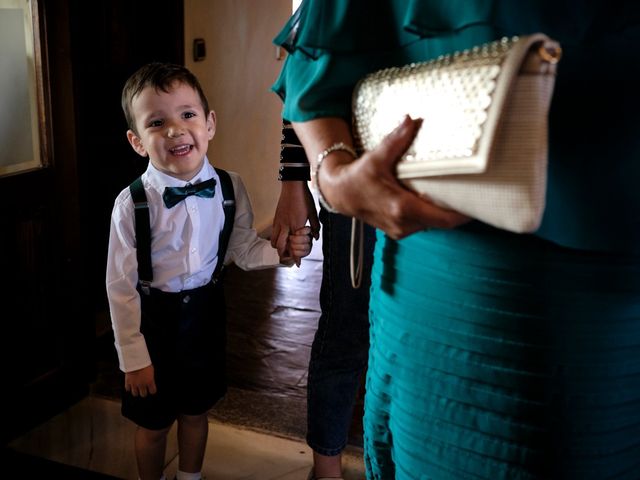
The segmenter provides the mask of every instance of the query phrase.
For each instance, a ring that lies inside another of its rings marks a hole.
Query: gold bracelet
[[[349,153],[355,160],[358,156],[355,149],[341,141],[333,144],[318,154],[314,174],[318,196],[318,201],[323,208],[332,213],[340,213],[332,207],[325,199],[321,191],[319,180],[319,173],[322,163],[327,156],[333,152],[338,151],[343,151]]]

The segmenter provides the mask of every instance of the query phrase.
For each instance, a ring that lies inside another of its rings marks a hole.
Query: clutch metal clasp
[[[562,48],[558,45],[550,45],[543,42],[539,47],[538,52],[541,58],[545,61],[551,64],[557,64],[562,56]]]

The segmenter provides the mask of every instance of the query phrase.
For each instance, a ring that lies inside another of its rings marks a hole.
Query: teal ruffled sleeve
[[[283,117],[291,121],[303,121],[326,116],[350,118],[351,92],[357,80],[373,69],[381,68],[398,47],[417,41],[419,37],[405,30],[395,19],[400,13],[393,2],[380,2],[378,11],[373,15],[362,13],[371,9],[365,1],[309,1],[305,0],[273,42],[286,49],[289,53],[279,77],[272,88],[284,101]]]
[[[369,0],[304,0],[273,42],[290,52],[279,77],[272,88],[284,101],[284,118],[293,121],[303,121],[325,116],[350,117],[351,93],[356,82],[367,73],[380,68],[424,60],[501,37],[543,31],[557,38],[561,34],[572,42],[580,42],[594,14],[594,7],[573,8],[577,3],[590,5],[594,2],[546,0],[520,0],[516,2],[501,0],[378,0],[374,4]]]

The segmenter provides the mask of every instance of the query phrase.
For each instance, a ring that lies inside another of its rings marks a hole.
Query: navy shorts
[[[157,393],[146,397],[135,397],[123,390],[122,415],[142,427],[153,430],[158,430],[170,427],[180,414],[199,415],[207,412],[226,392],[225,357],[226,335],[226,313],[223,289],[220,283],[210,284],[196,289],[173,293],[152,289],[148,296],[141,292],[142,310],[141,332],[144,336],[154,368]]]

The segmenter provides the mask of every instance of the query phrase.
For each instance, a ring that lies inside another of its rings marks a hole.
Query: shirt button
[[[191,249],[191,253],[196,253],[197,249],[195,247]]]
[[[183,303],[189,303],[190,299],[190,297],[191,296],[187,295],[182,299]]]

